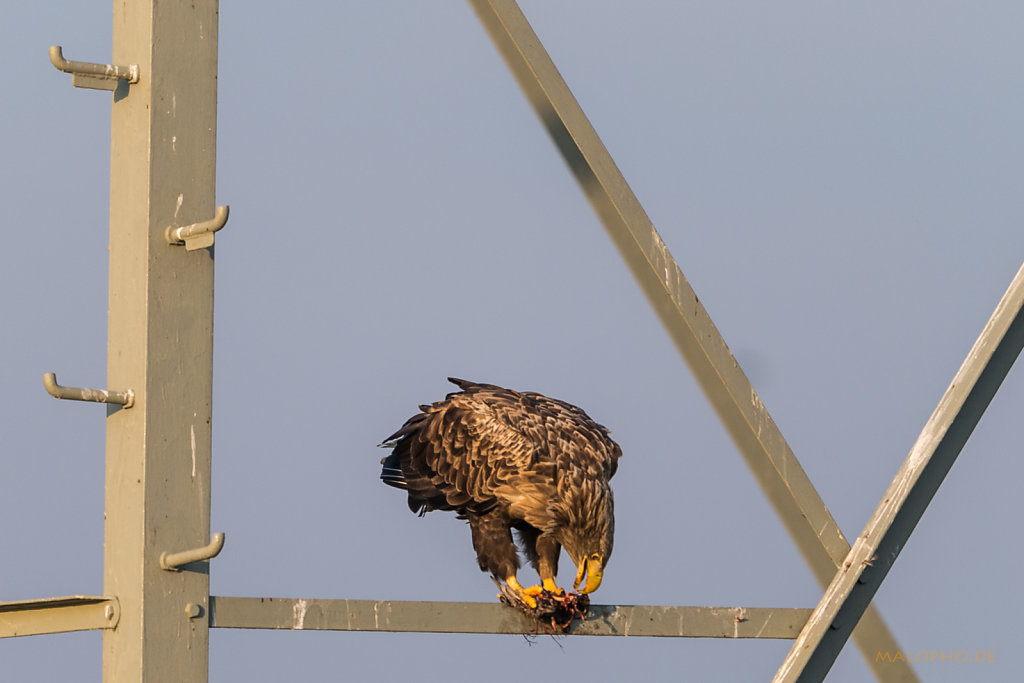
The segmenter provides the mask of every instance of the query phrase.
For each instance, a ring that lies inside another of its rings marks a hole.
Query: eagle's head
[[[560,500],[552,506],[552,523],[547,531],[562,545],[577,569],[573,587],[583,593],[591,593],[597,590],[602,581],[604,569],[612,553],[614,530],[614,502],[611,488],[605,480],[585,479],[574,486],[566,487]]]

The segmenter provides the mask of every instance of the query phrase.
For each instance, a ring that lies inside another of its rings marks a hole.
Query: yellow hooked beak
[[[577,572],[574,582],[574,588],[584,594],[588,594],[597,590],[601,583],[603,575],[603,557],[598,552],[588,556],[578,565]],[[586,582],[584,588],[580,591],[580,586],[584,581],[586,577]]]

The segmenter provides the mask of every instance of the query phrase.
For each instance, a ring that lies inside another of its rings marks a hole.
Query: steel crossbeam
[[[213,596],[211,600],[211,628],[222,628],[498,634],[546,634],[544,626],[534,619],[498,603],[349,600],[225,597]],[[568,633],[572,635],[794,639],[811,613],[807,608],[684,607],[591,605],[584,621],[575,621]]]
[[[119,604],[116,598],[77,595],[72,596],[8,602],[0,602],[0,638],[90,630],[113,629],[117,626],[120,616]]]

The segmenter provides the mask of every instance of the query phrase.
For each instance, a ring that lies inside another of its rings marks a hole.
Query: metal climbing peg
[[[225,534],[220,532],[212,535],[210,543],[206,546],[180,552],[172,553],[162,552],[159,561],[160,567],[166,570],[176,570],[183,565],[210,559],[218,555],[223,547],[225,540]]]
[[[77,87],[108,90],[115,90],[119,81],[123,80],[129,83],[137,83],[139,79],[139,65],[122,66],[72,61],[64,58],[61,46],[50,46],[49,53],[51,63],[60,71],[72,74],[72,84]]]
[[[191,251],[212,246],[214,242],[214,233],[220,230],[225,226],[229,216],[229,206],[217,206],[214,218],[202,222],[180,227],[167,227],[165,234],[167,242],[172,245],[184,245],[187,251]]]
[[[57,383],[55,373],[44,373],[43,381],[46,391],[52,396],[59,399],[106,403],[120,405],[127,409],[134,405],[134,391],[130,390],[124,391],[112,391],[61,386]]]

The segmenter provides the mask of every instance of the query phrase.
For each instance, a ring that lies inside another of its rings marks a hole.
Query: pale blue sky
[[[616,479],[617,548],[596,601],[601,603],[813,607],[819,590],[466,2],[221,2],[217,203],[231,205],[231,222],[217,238],[213,527],[229,540],[210,570],[214,595],[489,601],[495,588],[476,566],[466,526],[449,515],[412,516],[401,494],[378,483],[380,442],[421,404],[443,396],[448,374],[542,392],[579,404],[613,431],[625,453]],[[858,534],[1024,257],[1024,7],[1014,2],[524,2],[526,14],[848,538]],[[103,386],[105,373],[109,94],[76,89],[47,62],[47,46],[61,43],[69,59],[106,62],[110,53],[110,3],[43,1],[6,7],[0,46],[8,71],[1,117],[4,220],[0,454],[0,601],[102,591],[104,409],[47,397],[40,376],[52,370],[67,384]],[[904,649],[993,651],[993,664],[919,664],[925,681],[1015,681],[1024,599],[1016,581],[1023,558],[1015,538],[1024,468],[1019,430],[1024,381],[1013,370],[875,599]],[[211,635],[211,680],[476,680],[479,667],[496,667],[495,683],[542,671],[548,680],[769,681],[791,642],[652,639],[541,639],[531,646],[520,637],[215,631]],[[0,678],[6,681],[99,680],[100,635],[81,634],[0,640]],[[848,645],[828,680],[867,681],[860,655]]]

